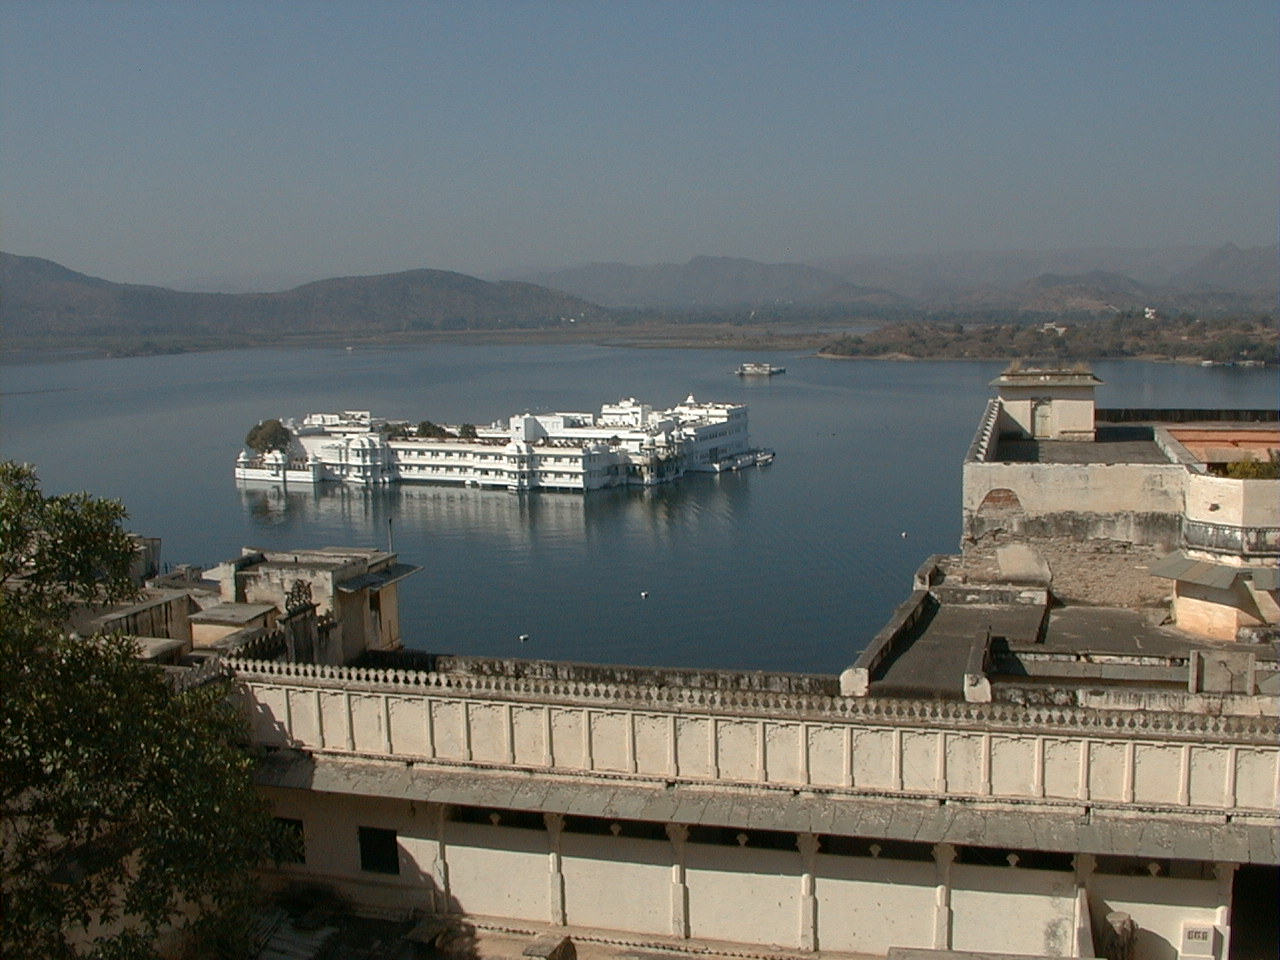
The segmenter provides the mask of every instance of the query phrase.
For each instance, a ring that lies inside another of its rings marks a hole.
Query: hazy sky
[[[1276,242],[1280,7],[1274,0],[938,2],[376,2],[5,2],[0,7],[0,247],[115,280],[173,285],[193,278],[277,274],[312,277],[431,267],[473,273],[608,260],[643,264],[714,254],[779,262],[848,254],[1096,245],[1266,244]]]

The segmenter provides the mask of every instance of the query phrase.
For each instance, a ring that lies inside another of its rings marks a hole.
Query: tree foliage
[[[1280,478],[1280,454],[1272,450],[1267,460],[1260,460],[1252,458],[1228,463],[1223,472],[1226,477],[1233,479],[1275,479]]]
[[[248,902],[254,868],[267,848],[272,822],[250,779],[251,763],[243,717],[229,699],[226,681],[179,690],[159,670],[136,659],[133,641],[115,636],[79,637],[65,633],[64,618],[76,603],[127,598],[134,543],[120,526],[126,514],[120,504],[83,495],[44,498],[31,467],[0,463],[0,571],[4,575],[0,635],[0,883],[5,915],[0,931],[0,954],[7,958],[152,957],[159,932],[175,928],[206,934],[223,916]]]
[[[260,422],[250,429],[245,439],[245,445],[251,449],[261,454],[273,450],[286,451],[291,441],[291,434],[278,419],[269,419]]]

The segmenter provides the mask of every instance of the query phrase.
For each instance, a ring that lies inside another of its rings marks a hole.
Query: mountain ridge
[[[1099,264],[1096,251],[984,255],[971,252],[917,260],[885,258],[843,264],[842,273],[806,264],[770,264],[739,257],[698,256],[685,263],[638,267],[619,263],[586,265],[523,278],[483,279],[458,272],[423,268],[376,275],[341,276],[311,281],[284,291],[253,293],[207,293],[116,282],[78,272],[50,260],[0,252],[0,322],[9,341],[87,338],[198,337],[253,342],[276,336],[338,336],[426,331],[547,329],[583,320],[663,319],[743,322],[842,316],[887,319],[938,316],[977,320],[994,316],[1100,316],[1151,307],[1166,313],[1275,313],[1277,277],[1276,247],[1242,248],[1227,244],[1214,248],[1179,248],[1169,252],[1130,250],[1111,258],[1140,266],[1141,279]]]
[[[1241,248],[1226,243],[1220,247],[1138,248],[1086,248],[1040,252],[1000,252],[966,251],[937,255],[837,258],[806,263],[768,264],[743,258],[697,256],[682,264],[630,265],[614,261],[520,274],[518,278],[557,289],[612,307],[661,309],[716,306],[823,305],[842,303],[884,307],[911,306],[944,310],[982,306],[1004,309],[1038,309],[1025,304],[1039,299],[1039,293],[1026,287],[1046,275],[1069,278],[1078,286],[1082,277],[1106,274],[1126,278],[1125,305],[1138,293],[1164,308],[1185,297],[1189,309],[1266,309],[1274,303],[1280,281],[1276,247]],[[1090,298],[1105,304],[1107,289],[1097,289]]]
[[[84,335],[137,335],[163,331],[244,334],[315,333],[549,326],[566,320],[601,316],[599,306],[563,293],[515,281],[486,281],[456,272],[422,269],[365,277],[340,277],[314,281],[283,292],[234,294],[188,292],[137,284],[121,284],[82,274],[49,260],[0,252],[0,326],[27,336]]]

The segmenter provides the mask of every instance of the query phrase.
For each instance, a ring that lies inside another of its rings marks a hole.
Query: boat
[[[782,374],[786,372],[786,368],[777,366],[764,362],[747,362],[740,365],[735,372],[739,376],[772,376],[778,374]]]
[[[746,451],[717,461],[712,464],[713,471],[717,473],[737,471],[752,466],[764,466],[772,463],[775,457],[775,451],[767,448],[760,448]]]

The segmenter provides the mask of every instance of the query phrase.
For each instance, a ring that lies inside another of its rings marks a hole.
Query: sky
[[[0,248],[117,281],[181,286],[204,280],[309,279],[430,267],[486,276],[604,261],[649,264],[714,254],[782,263],[876,254],[1114,246],[1257,245],[1276,243],[1280,104],[1280,5],[1273,0],[1012,0],[720,2],[489,2],[290,2],[81,2],[6,0],[0,7]]]

